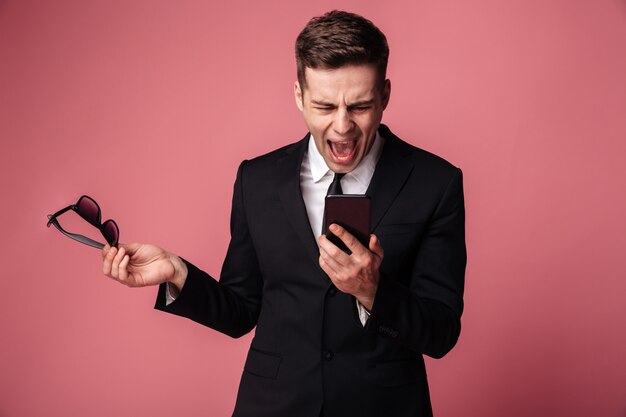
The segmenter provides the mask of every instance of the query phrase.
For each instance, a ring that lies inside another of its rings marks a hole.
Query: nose
[[[353,121],[352,123],[350,112],[345,108],[339,108],[336,113],[336,116],[334,122],[334,129],[337,134],[341,135],[345,135],[350,132],[353,126]]]

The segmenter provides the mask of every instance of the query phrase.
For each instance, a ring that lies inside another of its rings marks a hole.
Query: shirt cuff
[[[175,301],[178,295],[178,291],[175,289],[171,287],[174,285],[169,282],[166,282],[165,301],[165,305],[167,306],[173,302],[174,301]]]
[[[360,321],[364,328],[370,316],[370,312],[366,310],[366,309],[358,300],[354,300],[356,301],[357,309]]]

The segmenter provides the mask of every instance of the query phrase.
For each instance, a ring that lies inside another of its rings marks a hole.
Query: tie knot
[[[346,174],[344,173],[335,173],[333,180],[329,187],[327,194],[328,195],[339,195],[343,194],[342,188],[341,185],[341,178]]]

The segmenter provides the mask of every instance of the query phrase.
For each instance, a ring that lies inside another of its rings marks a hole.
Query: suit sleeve
[[[230,227],[231,239],[221,273],[219,282],[187,261],[183,259],[188,268],[188,275],[185,284],[175,301],[166,306],[165,294],[166,290],[165,283],[160,286],[155,308],[167,312],[185,317],[233,337],[239,337],[249,332],[255,327],[260,310],[261,302],[262,280],[255,252],[247,224],[244,201],[244,161],[239,168],[234,188]]]
[[[379,284],[368,324],[368,329],[395,340],[408,348],[435,358],[441,358],[454,347],[459,336],[461,326],[460,319],[463,308],[464,277],[466,261],[464,201],[461,170],[456,169],[445,190],[427,226],[412,265],[411,276],[407,285],[396,277],[382,275]]]

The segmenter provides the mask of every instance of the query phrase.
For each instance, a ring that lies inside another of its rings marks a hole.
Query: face
[[[296,102],[304,117],[305,122],[314,139],[318,150],[331,170],[340,173],[346,173],[354,170],[370,149],[375,137],[390,95],[390,82],[386,79],[382,92],[379,86],[376,67],[372,65],[349,65],[334,69],[305,69],[306,86],[303,90],[296,80],[295,93]]]

